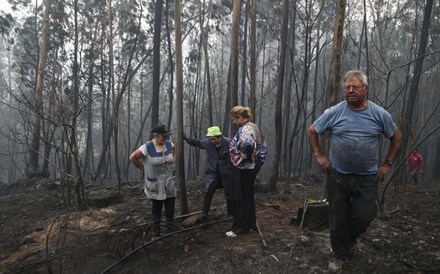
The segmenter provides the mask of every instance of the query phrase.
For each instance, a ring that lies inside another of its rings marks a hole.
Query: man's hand
[[[382,163],[379,167],[375,178],[376,182],[382,182],[391,170],[391,166],[387,163]]]
[[[327,157],[323,155],[319,155],[315,157],[316,159],[316,160],[321,168],[321,170],[327,174],[330,174],[332,170],[332,166],[331,163]]]

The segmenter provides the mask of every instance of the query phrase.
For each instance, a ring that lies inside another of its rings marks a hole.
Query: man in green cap
[[[223,188],[227,202],[227,213],[230,217],[232,213],[230,198],[230,173],[229,144],[232,139],[222,136],[222,132],[218,126],[212,126],[207,129],[206,139],[197,139],[187,138],[184,134],[183,138],[189,145],[206,150],[208,159],[206,168],[205,179],[205,193],[202,212],[202,221],[206,221],[208,216],[213,195],[218,188]]]

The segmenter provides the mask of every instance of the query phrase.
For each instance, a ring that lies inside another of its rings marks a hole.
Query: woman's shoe
[[[226,231],[226,236],[229,237],[235,237],[239,236],[232,231],[228,231],[227,233]]]

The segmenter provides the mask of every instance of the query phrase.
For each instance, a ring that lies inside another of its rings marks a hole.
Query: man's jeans
[[[356,244],[356,239],[367,230],[371,222],[376,216],[377,210],[376,203],[378,192],[378,184],[375,180],[375,174],[371,175],[343,174],[333,171],[329,178],[328,182],[329,216],[330,238],[334,256],[340,259],[345,260],[350,258],[350,250],[352,246]]]

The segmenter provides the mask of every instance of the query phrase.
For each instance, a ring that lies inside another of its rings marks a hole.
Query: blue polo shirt
[[[360,111],[354,110],[349,107],[346,101],[343,101],[338,104],[326,110],[314,123],[317,133],[321,136],[326,130],[331,131],[329,159],[334,169],[338,172],[346,174],[354,174],[365,175],[377,173],[378,168],[381,134],[388,138],[394,135],[397,127],[393,121],[391,116],[385,109],[368,100],[368,107]]]

